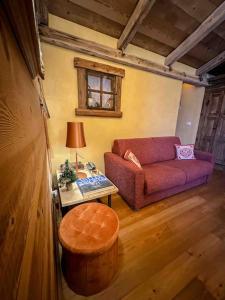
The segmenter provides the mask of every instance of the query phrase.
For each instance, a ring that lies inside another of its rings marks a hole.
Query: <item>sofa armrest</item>
[[[209,162],[213,164],[214,164],[214,159],[212,154],[211,153],[198,150],[194,150],[195,157],[200,160],[204,160]]]
[[[137,209],[140,207],[143,202],[144,198],[144,171],[132,163],[123,159],[119,156],[110,152],[104,153],[105,167],[105,173],[108,178],[117,186],[122,197],[129,203],[132,208]]]

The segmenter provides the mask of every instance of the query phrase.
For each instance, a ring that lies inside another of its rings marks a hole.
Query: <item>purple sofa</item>
[[[104,154],[105,164],[105,174],[118,188],[120,194],[133,209],[139,209],[151,203],[207,182],[213,170],[214,164],[212,154],[196,150],[195,151],[196,160],[176,160],[176,156],[174,144],[180,144],[180,139],[177,137],[156,137],[152,138],[119,139],[114,141],[112,152],[108,152]],[[142,165],[142,169],[139,168],[130,161],[126,161],[123,157],[128,148],[134,153]]]

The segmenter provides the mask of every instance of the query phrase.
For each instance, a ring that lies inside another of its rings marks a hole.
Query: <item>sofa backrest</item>
[[[112,152],[122,157],[123,157],[125,153],[129,148],[139,160],[142,165],[163,161],[175,159],[176,156],[174,144],[180,144],[180,138],[172,136],[174,137],[161,137],[143,138],[123,139],[119,139],[115,140],[112,148]]]

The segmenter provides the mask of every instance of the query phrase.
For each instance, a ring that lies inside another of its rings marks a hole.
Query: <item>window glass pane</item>
[[[102,94],[102,108],[109,109],[113,109],[114,105],[114,96],[110,94]]]
[[[101,107],[100,106],[100,93],[94,92],[90,92],[89,90],[88,97],[88,107],[93,108]]]
[[[103,76],[102,79],[102,87],[103,91],[108,92],[112,92],[113,90],[113,83],[114,77]]]
[[[100,90],[100,77],[98,76],[96,76],[92,74],[88,74],[88,88],[91,89]]]

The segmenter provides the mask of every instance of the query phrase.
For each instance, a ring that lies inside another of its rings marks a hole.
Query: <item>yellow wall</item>
[[[86,161],[94,161],[101,170],[104,170],[103,153],[111,150],[112,141],[117,138],[158,136],[175,135],[176,125],[182,87],[182,82],[180,81],[142,71],[85,55],[51,45],[42,43],[43,55],[46,73],[46,78],[44,82],[44,91],[51,117],[49,121],[49,135],[52,148],[53,168],[62,163],[65,159],[70,157],[70,151],[65,147],[66,133],[66,121],[82,121],[84,122],[87,147],[79,150],[79,153],[84,156]],[[113,66],[120,67],[125,69],[125,77],[122,83],[122,91],[121,108],[123,115],[122,119],[110,118],[88,117],[81,117],[75,116],[75,108],[77,104],[78,93],[77,88],[77,77],[76,70],[73,66],[73,60],[75,56],[105,63]],[[54,16],[50,15],[50,27],[83,37],[112,47],[116,47],[116,40],[110,37]],[[134,53],[138,56],[145,56],[157,62],[165,58],[158,55],[131,45],[130,44],[128,51]],[[180,64],[179,67],[185,69],[184,65]],[[191,67],[187,67],[188,70],[193,71]]]
[[[191,143],[195,144],[196,135],[197,133],[200,116],[205,89],[204,87],[197,87],[187,84],[183,84],[179,111],[178,116],[176,131],[176,135],[181,138],[182,143],[186,144]]]

